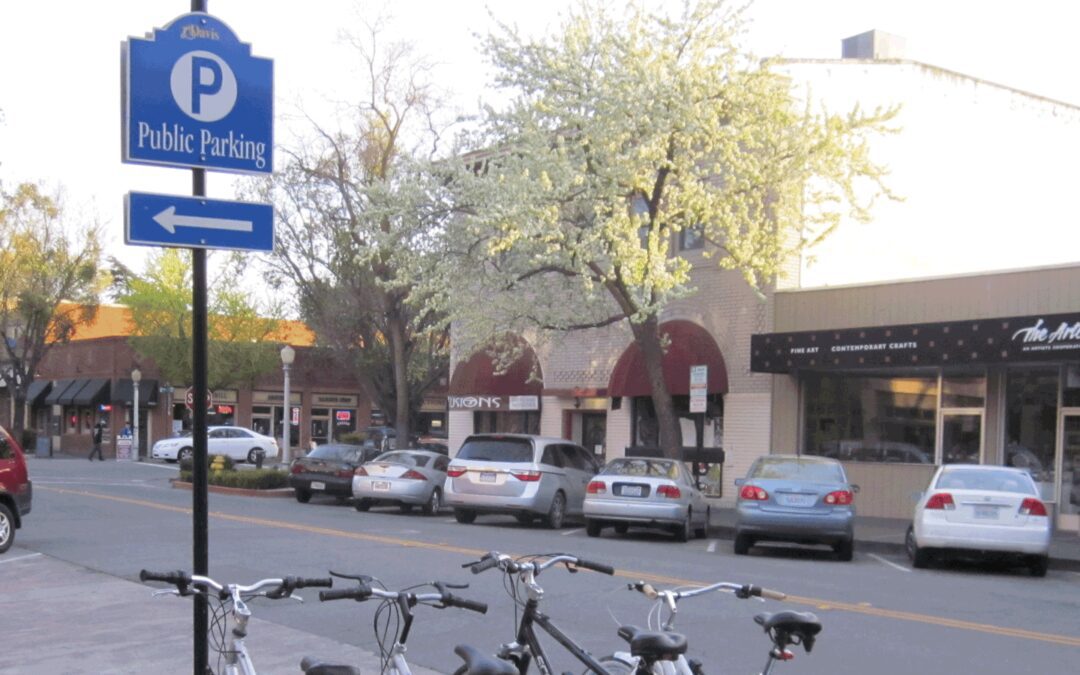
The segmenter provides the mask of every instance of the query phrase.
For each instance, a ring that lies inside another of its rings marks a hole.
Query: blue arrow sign
[[[146,39],[132,38],[122,45],[123,162],[212,169],[245,173],[272,173],[273,135],[273,60],[251,56],[251,46],[240,42],[233,31],[217,18],[199,12],[182,15]]]
[[[273,207],[265,204],[131,192],[125,198],[125,244],[272,252],[274,246]]]

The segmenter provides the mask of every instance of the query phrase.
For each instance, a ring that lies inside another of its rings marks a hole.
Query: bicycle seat
[[[671,632],[655,632],[643,630],[639,626],[625,625],[618,628],[618,635],[630,643],[631,655],[643,657],[652,660],[674,660],[677,656],[685,653],[688,646],[686,637],[682,634]]]
[[[300,666],[302,671],[305,675],[361,675],[360,669],[349,665],[333,664],[324,663],[313,657],[304,657],[301,662]]]
[[[802,644],[807,652],[811,651],[816,635],[821,631],[822,626],[818,618],[813,613],[792,611],[788,610],[774,613],[763,613],[755,616],[754,620],[766,630],[781,647],[792,642],[791,637],[798,637],[798,643]]]
[[[458,644],[453,651],[465,661],[466,673],[470,675],[519,675],[518,669],[510,662],[488,656],[472,646],[464,644]]]

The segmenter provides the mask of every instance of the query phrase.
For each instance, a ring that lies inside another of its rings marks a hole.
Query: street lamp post
[[[282,462],[287,466],[290,460],[291,412],[290,368],[295,358],[295,351],[290,345],[285,345],[280,352],[284,376],[284,400],[282,442]]]
[[[133,386],[133,428],[132,451],[132,457],[133,461],[139,461],[139,386],[142,375],[139,368],[134,368],[131,374]]]

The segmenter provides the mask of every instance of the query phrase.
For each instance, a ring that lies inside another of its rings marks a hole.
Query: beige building
[[[706,482],[721,504],[734,504],[734,483],[756,457],[773,451],[837,455],[860,486],[859,510],[866,515],[906,517],[936,464],[946,461],[1028,464],[1037,475],[1046,499],[1057,506],[1061,526],[1076,528],[1080,485],[1072,490],[1073,436],[1080,443],[1080,398],[1073,402],[1074,385],[1080,388],[1080,355],[1057,337],[1046,351],[1020,342],[1004,356],[992,349],[1029,327],[1033,336],[1080,327],[1080,268],[1075,266],[1044,267],[1076,259],[1071,237],[1080,237],[1065,168],[1080,151],[1080,108],[902,58],[889,36],[875,32],[846,41],[844,59],[791,60],[781,64],[796,88],[832,111],[902,103],[897,133],[874,145],[875,158],[891,168],[890,185],[904,200],[877,205],[872,224],[847,223],[812,256],[792,262],[789,274],[761,299],[735,273],[722,271],[693,242],[679,241],[671,249],[693,262],[692,284],[699,292],[666,307],[661,319],[672,341],[665,359],[665,375],[682,419],[684,443],[695,440],[694,416],[689,413],[690,365],[708,366],[704,445],[725,450],[723,468],[713,467]],[[470,432],[521,431],[570,438],[611,459],[654,440],[649,391],[628,329],[620,326],[566,335],[524,336],[524,356],[500,377],[485,354],[455,353],[451,373],[448,426],[452,454]],[[947,353],[924,340],[926,331],[985,330],[996,324],[993,340],[962,358],[962,344]],[[764,359],[777,340],[825,340],[841,349],[829,364],[805,351]],[[894,334],[905,327],[923,333],[901,339]],[[1023,271],[990,272],[1002,268],[1029,268]]]

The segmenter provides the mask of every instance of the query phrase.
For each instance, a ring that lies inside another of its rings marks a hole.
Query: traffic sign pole
[[[192,248],[193,283],[193,376],[194,400],[201,404],[193,406],[193,568],[195,574],[208,575],[208,506],[207,409],[200,403],[206,400],[208,386],[207,369],[207,316],[206,249]],[[209,657],[208,638],[208,604],[205,595],[195,594],[194,599],[193,631],[194,631],[193,675],[204,675],[207,671]],[[194,197],[204,197],[206,193],[205,169],[192,169],[192,191]],[[191,12],[207,12],[207,0],[191,0]]]

